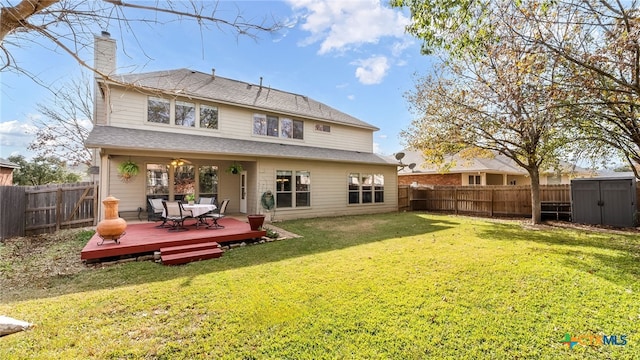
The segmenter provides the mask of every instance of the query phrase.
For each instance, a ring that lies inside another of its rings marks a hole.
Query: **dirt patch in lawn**
[[[17,292],[26,287],[33,289],[41,289],[49,287],[52,281],[58,278],[73,275],[89,269],[81,260],[80,252],[94,231],[84,229],[80,229],[60,231],[54,234],[45,234],[26,237],[16,237],[0,242],[0,288],[2,292],[0,299]]]

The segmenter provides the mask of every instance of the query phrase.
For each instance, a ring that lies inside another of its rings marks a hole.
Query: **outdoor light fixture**
[[[183,159],[173,159],[170,163],[171,165],[175,167],[176,166],[183,166],[186,161]]]

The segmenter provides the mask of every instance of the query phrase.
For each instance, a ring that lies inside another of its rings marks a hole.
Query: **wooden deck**
[[[198,244],[213,242],[223,245],[227,243],[244,240],[260,238],[266,235],[265,230],[252,231],[248,223],[229,217],[219,220],[219,224],[225,227],[220,229],[208,229],[202,226],[198,229],[191,225],[193,221],[186,221],[186,227],[190,230],[179,232],[169,232],[167,228],[156,228],[161,222],[137,223],[128,225],[124,235],[119,239],[119,243],[110,240],[104,241],[96,234],[91,238],[81,253],[81,259],[91,261],[142,254],[153,253],[163,248],[178,246]]]

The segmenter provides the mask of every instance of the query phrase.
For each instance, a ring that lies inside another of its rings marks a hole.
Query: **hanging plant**
[[[130,160],[118,164],[118,168],[119,178],[124,182],[128,182],[139,173],[139,166],[134,162]]]
[[[237,174],[243,171],[243,168],[241,164],[234,162],[227,168],[226,172],[228,173]]]

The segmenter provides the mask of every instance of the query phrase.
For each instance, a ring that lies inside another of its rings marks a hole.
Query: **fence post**
[[[457,188],[454,188],[454,211],[457,216],[458,213],[458,199]]]
[[[492,217],[493,217],[494,209],[494,200],[493,202],[494,197],[494,193],[495,189],[492,188],[490,191],[490,212],[489,216]]]
[[[62,192],[62,188],[59,187],[56,192],[56,231],[59,231],[61,227],[62,217],[62,197],[63,193]]]

